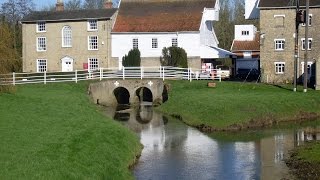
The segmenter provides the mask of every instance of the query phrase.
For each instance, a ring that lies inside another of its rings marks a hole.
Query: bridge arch
[[[122,87],[118,87],[114,89],[113,93],[116,98],[118,104],[130,104],[130,94],[128,90],[126,88]]]
[[[135,93],[136,95],[137,96],[138,96],[140,102],[144,101],[147,102],[153,102],[153,96],[152,92],[149,88],[145,87],[141,87],[137,89]]]

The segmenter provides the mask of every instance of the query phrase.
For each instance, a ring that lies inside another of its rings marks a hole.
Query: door
[[[64,72],[68,72],[73,71],[73,59],[69,57],[64,57],[62,60],[62,71]]]

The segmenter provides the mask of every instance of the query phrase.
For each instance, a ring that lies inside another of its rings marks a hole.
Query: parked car
[[[230,67],[223,65],[218,65],[216,66],[217,72],[215,73],[219,76],[220,75],[222,79],[226,79],[230,78]]]

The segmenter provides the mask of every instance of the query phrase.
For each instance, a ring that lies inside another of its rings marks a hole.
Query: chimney
[[[64,5],[63,0],[57,0],[56,7],[56,11],[64,11]]]
[[[113,5],[112,1],[110,0],[105,0],[104,4],[104,8],[107,9],[111,9]]]

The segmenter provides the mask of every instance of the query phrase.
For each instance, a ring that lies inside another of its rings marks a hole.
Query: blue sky
[[[33,0],[33,2],[34,2],[36,6],[36,10],[39,10],[44,7],[48,7],[49,5],[53,5],[58,1],[56,0]],[[0,4],[3,4],[1,3],[8,1],[6,0],[0,0]],[[64,0],[62,1],[66,2],[69,0]],[[82,2],[85,0],[81,0]]]

